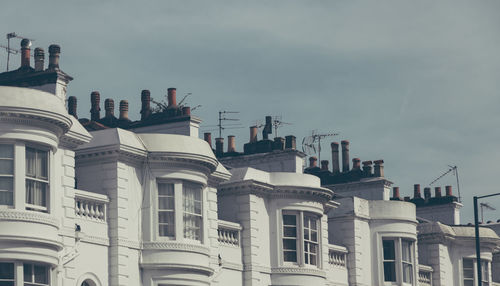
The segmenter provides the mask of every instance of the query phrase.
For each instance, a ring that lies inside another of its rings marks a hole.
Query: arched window
[[[86,280],[83,282],[82,282],[81,286],[97,286],[95,285],[97,284],[92,281],[88,279]]]

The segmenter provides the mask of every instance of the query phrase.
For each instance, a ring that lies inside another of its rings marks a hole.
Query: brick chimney
[[[49,64],[48,69],[59,69],[59,65],[60,51],[61,50],[59,45],[58,45],[53,44],[49,46]]]
[[[151,100],[150,91],[148,90],[142,90],[141,93],[141,112],[140,110],[141,116],[141,120],[145,120],[150,117],[151,113],[152,113],[150,105]]]
[[[339,161],[339,143],[337,142],[333,142],[331,143],[332,161],[332,172],[335,174],[339,172],[340,172]]]
[[[375,161],[374,162],[374,176],[379,177],[384,177],[384,169],[383,165],[384,161],[382,160],[377,160]]]
[[[211,133],[207,132],[205,133],[204,134],[204,141],[205,141],[209,144],[210,148],[212,148],[212,144]]]
[[[312,168],[317,167],[317,159],[318,161],[317,157],[313,156],[311,157],[309,157],[309,168]]]
[[[128,115],[129,105],[127,100],[121,100],[120,102],[119,111],[120,109],[120,114],[119,118],[120,120],[124,120],[128,121],[129,120]]]
[[[249,143],[254,143],[258,141],[257,138],[258,129],[257,126],[251,126],[250,129],[250,138]]]
[[[364,161],[362,162],[363,166],[363,176],[368,177],[370,177],[372,174],[372,161]]]
[[[233,135],[229,135],[228,138],[228,147],[227,152],[230,153],[236,152],[235,143],[235,136]]]
[[[191,108],[189,106],[185,106],[183,107],[182,108],[182,115],[189,116],[191,115]]]
[[[21,68],[25,68],[30,67],[30,54],[31,48],[30,50],[31,45],[31,41],[28,39],[22,39],[21,44]]]
[[[217,138],[215,139],[216,141],[216,156],[218,156],[218,157],[222,156],[224,152],[223,153],[224,138]]]
[[[91,120],[94,121],[98,121],[100,118],[100,95],[98,91],[93,91],[91,94],[91,111],[90,109],[91,116]]]
[[[431,188],[429,187],[425,187],[424,190],[424,198],[427,200],[431,198]]]
[[[448,197],[449,197],[453,196],[452,191],[452,186],[450,185],[446,186],[445,185],[446,195]]]
[[[400,192],[399,187],[393,187],[393,197],[390,199],[395,200],[401,200],[400,196]]]
[[[360,164],[361,160],[358,158],[354,158],[352,159],[353,165],[352,169],[355,170],[359,170],[361,169]]]
[[[68,113],[77,119],[78,119],[77,112],[77,98],[74,96],[70,96],[68,99]]]
[[[173,108],[177,107],[176,100],[176,88],[168,88],[168,95],[167,93],[168,104],[167,108]]]
[[[435,197],[438,198],[442,197],[441,191],[441,187],[435,187]]]
[[[321,160],[321,170],[326,171],[330,170],[329,169],[328,167],[329,161],[327,160]]]
[[[291,149],[295,150],[296,148],[296,137],[292,135],[287,135],[289,136],[285,136],[285,149]]]
[[[420,184],[414,184],[414,198],[421,198]]]
[[[34,57],[35,67],[35,71],[43,71],[44,69],[44,59],[45,57],[44,50],[41,48],[38,47],[34,49]]]
[[[114,100],[109,98],[107,99],[106,99],[104,104],[105,110],[105,118],[115,117],[114,116]]]
[[[341,141],[342,153],[342,170],[343,172],[347,172],[350,170],[349,161],[349,141],[345,140],[343,140]]]

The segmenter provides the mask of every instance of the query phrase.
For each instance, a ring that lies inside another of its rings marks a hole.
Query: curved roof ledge
[[[2,116],[2,120],[12,120],[16,121],[29,120],[41,122],[49,127],[60,129],[61,135],[69,131],[73,124],[71,117],[67,112],[65,107],[62,103],[61,100],[52,94],[38,90],[27,88],[0,86],[0,96],[2,100],[0,104],[0,113]]]

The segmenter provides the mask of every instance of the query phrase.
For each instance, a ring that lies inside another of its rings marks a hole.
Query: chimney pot
[[[313,156],[309,158],[309,167],[312,168],[317,167],[317,159],[318,161],[317,157]]]
[[[94,121],[98,121],[100,118],[100,95],[98,91],[93,91],[91,94],[91,111],[90,109],[91,116],[91,120]]]
[[[452,186],[450,185],[446,186],[445,185],[446,195],[447,196],[453,196],[452,191]]]
[[[253,143],[257,142],[257,135],[258,127],[256,126],[251,126],[250,129],[250,138],[249,143]]]
[[[204,139],[209,145],[211,149],[212,147],[211,133],[207,132],[205,133],[204,134]]]
[[[437,198],[442,197],[441,191],[441,187],[435,187],[435,197]]]
[[[384,169],[383,165],[384,161],[382,160],[377,160],[375,161],[374,162],[375,166],[374,167],[374,175],[377,177],[384,177]]]
[[[49,46],[49,64],[48,68],[51,69],[59,69],[59,64],[60,50],[61,50],[59,45],[57,45],[53,44]]]
[[[414,198],[421,198],[420,184],[414,184]]]
[[[393,197],[394,199],[398,199],[399,201],[400,197],[400,192],[399,187],[393,187]]]
[[[185,115],[190,116],[191,114],[191,110],[189,106],[184,106],[182,109],[182,114]]]
[[[267,140],[269,139],[268,136],[270,134],[272,134],[272,116],[266,116],[265,119],[266,122],[262,132],[263,136],[263,140]]]
[[[351,169],[356,170],[354,169],[359,170],[360,168],[360,164],[361,160],[358,158],[353,158],[352,160],[353,164],[353,168]]]
[[[149,90],[142,90],[141,93],[141,102],[142,104],[140,114],[141,112],[141,120],[146,120],[150,116],[152,112],[150,106],[151,99],[150,92]]]
[[[217,138],[215,139],[216,141],[216,156],[219,157],[223,155],[223,148],[224,138]]]
[[[21,44],[21,67],[30,67],[30,53],[31,41],[28,39],[22,39]]]
[[[127,100],[121,100],[120,102],[119,111],[120,109],[120,114],[119,119],[122,120],[129,120],[128,116],[129,104]]]
[[[44,68],[44,59],[45,57],[44,50],[41,48],[38,47],[34,49],[34,57],[35,67],[35,71],[42,71]]]
[[[328,167],[329,161],[327,160],[321,160],[321,170],[326,171],[330,170],[329,169]]]
[[[362,162],[363,166],[363,172],[364,176],[368,177],[372,175],[372,161],[364,161]]]
[[[425,187],[424,190],[424,197],[426,200],[431,198],[431,188],[429,187]]]
[[[176,88],[168,88],[168,92],[167,96],[168,102],[168,106],[166,107],[173,108],[177,106],[176,101]]]
[[[78,119],[77,112],[77,98],[74,96],[70,96],[68,99],[68,113],[73,116],[77,119]]]
[[[340,171],[339,162],[339,143],[337,142],[333,142],[331,143],[332,161],[332,173],[336,174],[337,173]]]
[[[228,147],[227,152],[230,153],[236,152],[235,143],[235,136],[233,135],[229,135],[228,138]]]
[[[107,99],[106,99],[104,103],[105,111],[105,117],[114,117],[114,100],[109,98]]]
[[[343,162],[342,170],[343,172],[347,172],[350,170],[349,163],[349,141],[345,140],[343,140],[341,141],[342,153],[342,164]]]
[[[296,137],[292,135],[287,135],[289,136],[285,136],[285,149],[290,149],[295,150],[296,148]]]

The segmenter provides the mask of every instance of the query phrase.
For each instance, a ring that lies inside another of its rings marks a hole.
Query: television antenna
[[[492,207],[490,204],[486,203],[480,203],[481,211],[481,222],[485,223],[484,222],[483,209],[485,208],[489,210],[496,210],[496,208]]]
[[[459,181],[458,168],[459,167],[455,166],[448,165],[449,169],[430,183],[429,186],[430,186],[448,174],[451,173],[456,177],[458,194],[458,201],[461,202],[461,198]]]
[[[275,138],[278,137],[278,128],[283,126],[284,125],[291,125],[291,123],[283,122],[282,120],[282,116],[275,116],[273,117],[272,126],[274,127],[275,131]]]
[[[305,137],[303,138],[302,145],[303,152],[310,155],[312,150],[314,154],[315,153],[318,153],[318,159],[321,163],[321,140],[327,137],[336,136],[340,134],[338,133],[327,133],[319,134],[317,130],[313,130],[311,133],[311,136]],[[317,148],[314,146],[317,145]]]
[[[19,52],[19,50],[14,49],[10,48],[10,41],[12,38],[27,39],[31,41],[32,42],[35,40],[33,39],[27,38],[16,34],[15,32],[11,32],[13,33],[9,33],[6,35],[7,41],[7,46],[0,46],[0,47],[5,49],[7,53],[7,62],[6,71],[9,71],[10,54],[18,54]]]
[[[229,125],[226,125],[224,127],[223,122],[226,121],[239,121],[239,119],[233,118],[227,118],[226,115],[229,114],[235,114],[240,113],[237,111],[219,111],[219,116],[218,121],[219,123],[217,124],[219,132],[219,138],[222,138],[222,130],[229,129],[235,129],[239,127],[225,127]],[[234,124],[236,125],[231,125],[234,126],[239,126],[239,124]]]

